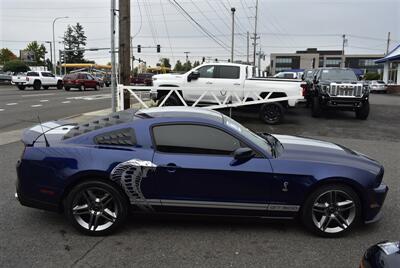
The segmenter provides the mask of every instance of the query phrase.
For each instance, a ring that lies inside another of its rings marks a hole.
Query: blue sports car
[[[64,212],[72,225],[85,234],[94,235],[108,234],[122,225],[130,209],[148,213],[171,213],[249,216],[268,218],[299,218],[307,228],[321,236],[337,236],[347,232],[360,222],[367,223],[379,220],[381,216],[380,211],[389,188],[382,183],[384,169],[378,162],[362,154],[334,143],[300,137],[253,132],[221,113],[199,108],[175,107],[145,109],[137,111],[129,110],[113,114],[86,124],[72,125],[55,122],[40,124],[24,132],[22,140],[26,146],[17,167],[16,197],[22,205],[43,209]]]

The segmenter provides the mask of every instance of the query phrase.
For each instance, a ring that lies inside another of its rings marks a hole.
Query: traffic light
[[[139,57],[138,62],[141,63],[141,59]]]
[[[59,52],[60,54],[60,63],[64,63],[65,61],[65,56],[64,52],[60,50]]]
[[[141,53],[141,45],[137,45],[137,52],[140,53]]]
[[[157,45],[157,53],[160,53],[161,47],[160,45]]]

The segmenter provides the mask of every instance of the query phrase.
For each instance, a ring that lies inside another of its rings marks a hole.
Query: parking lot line
[[[10,106],[17,105],[19,103],[8,103],[5,105]]]
[[[0,112],[6,110],[4,109],[0,109]]]
[[[45,100],[40,100],[40,102],[48,102],[48,100],[44,99]]]
[[[33,94],[25,95],[21,95],[21,97],[31,97],[44,96],[48,96],[55,95],[55,93],[45,93],[41,94]]]
[[[70,103],[72,101],[64,101],[60,103],[67,104],[65,103]]]
[[[39,107],[43,105],[41,104],[37,104],[35,105],[31,105],[31,107]]]

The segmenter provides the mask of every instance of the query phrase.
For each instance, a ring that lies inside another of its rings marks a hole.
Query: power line
[[[172,47],[170,39],[169,32],[167,25],[166,18],[164,12],[164,8],[162,4],[161,0],[160,1],[160,3],[163,16],[164,22],[164,24],[166,31],[168,39],[168,41],[170,48],[172,58],[174,61],[174,56]]]

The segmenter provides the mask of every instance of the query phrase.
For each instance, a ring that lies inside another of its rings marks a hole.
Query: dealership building
[[[383,73],[383,64],[374,61],[384,58],[384,54],[350,54],[342,55],[342,50],[319,50],[316,48],[309,48],[303,51],[297,51],[294,53],[271,53],[270,58],[270,72],[272,75],[285,70],[302,69],[306,69],[322,67],[342,67],[342,62],[344,59],[344,67],[346,67],[360,70],[363,73],[372,72]]]
[[[400,43],[399,45],[382,58],[375,61],[375,62],[379,64],[383,64],[384,68],[383,75],[383,79],[385,83],[397,85],[400,85]]]

